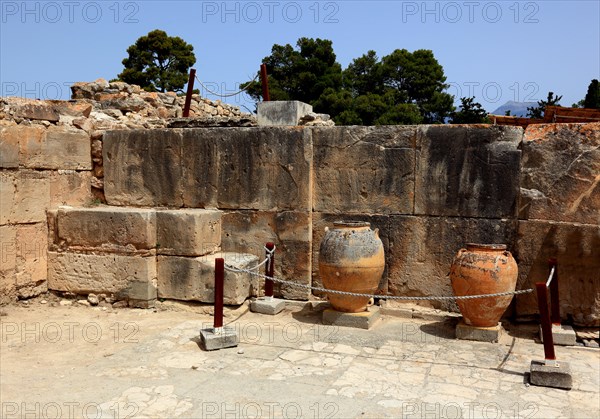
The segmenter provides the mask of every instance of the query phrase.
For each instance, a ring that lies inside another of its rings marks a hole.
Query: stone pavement
[[[535,341],[537,326],[508,327],[508,333],[497,344],[456,340],[454,334],[455,318],[442,321],[397,318],[384,315],[382,321],[370,331],[322,325],[319,312],[300,307],[271,316],[250,313],[247,305],[227,311],[226,324],[237,328],[241,340],[238,347],[211,352],[199,349],[199,329],[213,325],[209,307],[180,306],[174,311],[172,303],[162,303],[156,311],[74,306],[7,307],[0,321],[0,397],[2,418],[39,417],[141,418],[150,417],[213,418],[221,417],[354,418],[376,417],[446,418],[511,418],[600,417],[600,349],[578,347],[557,347],[557,356],[571,363],[574,385],[571,391],[531,386],[526,383],[530,360],[543,358],[543,346]]]

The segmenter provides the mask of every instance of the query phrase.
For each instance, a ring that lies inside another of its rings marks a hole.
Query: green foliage
[[[559,102],[562,98],[562,96],[554,96],[554,93],[550,91],[545,102],[544,100],[538,101],[536,107],[528,107],[527,110],[528,110],[527,117],[535,119],[542,119],[543,117],[546,106],[559,106]]]
[[[463,97],[460,98],[461,104],[459,111],[452,112],[451,117],[451,124],[465,124],[490,123],[486,112],[479,103],[474,101],[475,97]]]
[[[118,79],[124,82],[138,85],[148,91],[181,91],[188,80],[189,69],[196,61],[192,45],[187,44],[184,40],[178,37],[171,37],[161,30],[155,30],[141,37],[127,49],[128,57],[123,60],[124,70],[118,75]]]
[[[584,108],[584,99],[581,99],[581,100],[577,102],[572,104],[571,107],[574,108]]]
[[[381,59],[371,50],[351,62],[344,71],[338,63],[330,40],[300,38],[295,49],[290,45],[274,45],[270,56],[264,58],[269,77],[270,100],[298,100],[311,104],[317,112],[329,113],[338,125],[356,125],[443,123],[453,110],[454,97],[444,92],[447,87],[443,69],[430,50],[419,50],[412,52],[398,49]],[[262,95],[260,82],[244,83],[251,97],[258,101]]]
[[[505,111],[505,116],[511,116],[511,110],[510,109],[508,110]]]
[[[587,93],[583,101],[583,107],[593,109],[600,109],[600,84],[597,79],[593,79],[589,84]]]

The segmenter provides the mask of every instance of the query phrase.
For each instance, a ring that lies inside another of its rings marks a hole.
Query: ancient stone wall
[[[366,220],[379,229],[386,251],[386,269],[380,285],[382,292],[412,296],[451,295],[448,270],[455,253],[468,242],[507,243],[520,265],[518,288],[528,288],[547,278],[547,258],[558,256],[562,315],[579,324],[600,325],[600,124],[561,124],[531,125],[525,132],[520,128],[484,125],[451,126],[333,127],[167,128],[189,125],[188,121],[162,118],[179,115],[180,102],[174,95],[148,94],[123,85],[100,82],[75,87],[74,95],[83,99],[67,102],[2,100],[1,140],[2,218],[2,285],[6,295],[25,297],[43,289],[48,274],[42,255],[22,246],[38,240],[48,248],[46,210],[65,204],[84,206],[95,198],[113,206],[143,209],[170,208],[187,217],[185,208],[221,210],[221,250],[225,252],[248,252],[261,257],[264,243],[271,240],[278,245],[276,274],[304,284],[320,284],[318,273],[318,247],[325,227],[337,219]],[[196,299],[207,290],[193,290],[188,279],[184,294],[163,278],[180,278],[183,271],[206,269],[185,252],[159,254],[162,244],[148,242],[144,248],[155,261],[149,269],[158,275],[158,296]],[[68,247],[53,254],[56,264],[48,272],[68,271],[62,251],[91,258],[109,254],[140,259],[148,256],[97,247],[90,229],[81,248],[71,236]],[[511,310],[520,317],[538,313],[534,294],[518,296]],[[283,286],[276,291],[285,298],[308,299],[307,290]],[[433,307],[456,309],[453,304],[433,302]],[[212,120],[198,125],[230,125]],[[53,245],[62,242],[50,233]],[[69,214],[60,222],[69,224]]]

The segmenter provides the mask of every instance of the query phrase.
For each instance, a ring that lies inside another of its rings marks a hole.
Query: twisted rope
[[[230,271],[250,274],[264,279],[291,286],[315,291],[324,292],[330,294],[335,294],[355,297],[374,298],[392,300],[437,300],[441,301],[448,300],[458,300],[475,299],[502,296],[524,294],[533,292],[533,289],[518,290],[488,294],[463,296],[432,296],[426,297],[404,296],[382,295],[349,292],[329,289],[302,284],[269,276],[254,272],[250,269],[238,268],[225,264],[225,269]]]

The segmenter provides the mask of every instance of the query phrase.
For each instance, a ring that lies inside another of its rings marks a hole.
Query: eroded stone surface
[[[313,129],[314,153],[314,185],[313,198],[315,211],[332,213],[403,214],[412,214],[414,198],[416,127],[407,126],[379,127],[342,127]]]
[[[220,252],[196,258],[172,256],[157,256],[158,272],[158,297],[163,298],[168,298],[187,301],[198,301],[208,303],[214,303],[215,258],[225,258],[225,264],[247,269],[257,265],[258,257],[253,255],[229,252]],[[248,297],[257,295],[258,280],[247,273],[232,272],[226,269],[224,283],[224,304],[241,305]]]
[[[546,124],[530,125],[524,133],[521,184],[521,197],[519,219],[537,219],[584,223],[600,225],[600,123],[590,123],[588,124]]]
[[[236,211],[224,213],[223,218],[223,226],[222,247],[226,251],[249,253],[260,256],[260,260],[263,260],[265,253],[264,245],[268,242],[273,242],[277,247],[275,257],[275,276],[284,279],[307,285],[311,283],[311,213],[286,211],[278,213],[274,212]],[[274,288],[277,295],[285,298],[305,300],[310,294],[309,290],[275,283]],[[260,273],[264,273],[263,267]]]
[[[519,270],[518,289],[527,288],[535,288],[535,282],[546,282],[549,274],[548,262],[550,258],[557,258],[561,317],[565,320],[571,318],[577,325],[600,326],[600,302],[598,298],[600,291],[600,226],[540,221],[519,221],[515,257],[518,262]],[[539,310],[535,293],[516,296],[516,308],[519,315],[537,314]]]
[[[215,252],[220,248],[221,240],[221,212],[214,210],[190,209],[180,210],[160,210],[156,212],[157,240],[157,253],[163,255],[196,256],[200,256]]]
[[[516,127],[481,125],[450,125],[438,126],[433,125],[420,127],[420,134],[418,138],[415,191],[415,215],[476,217],[485,218],[508,218],[516,215],[519,186],[518,174],[520,169],[521,152],[518,148],[522,138],[523,132],[521,128]]]

